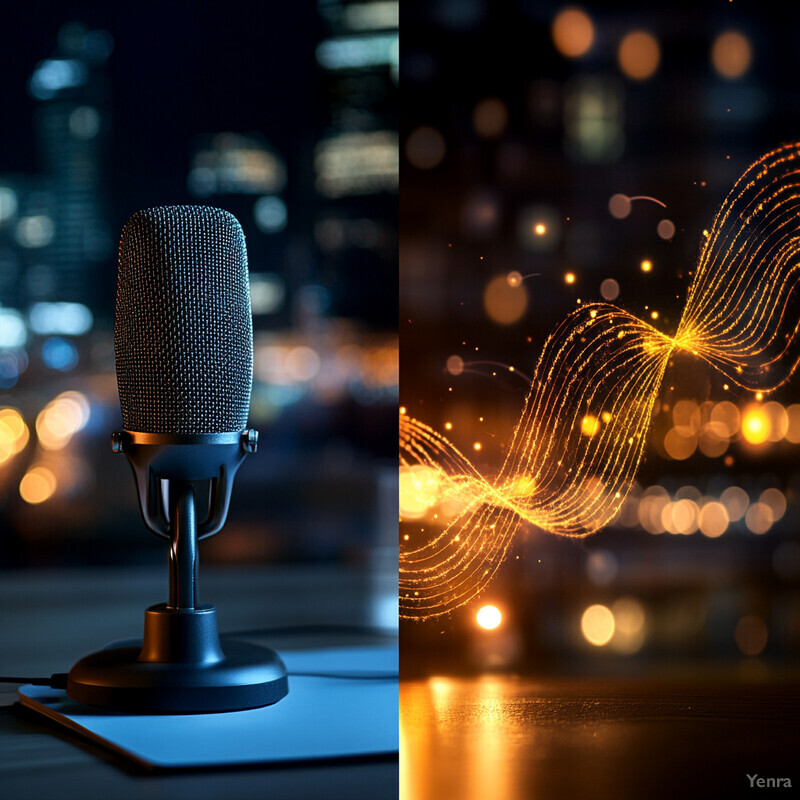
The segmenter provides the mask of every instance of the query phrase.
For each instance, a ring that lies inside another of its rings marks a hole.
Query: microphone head
[[[125,430],[152,433],[202,434],[241,431],[247,425],[253,368],[253,340],[246,250],[242,228],[236,218],[224,210],[203,206],[168,206],[139,211],[128,220],[121,233],[115,327],[115,350],[117,381]]]

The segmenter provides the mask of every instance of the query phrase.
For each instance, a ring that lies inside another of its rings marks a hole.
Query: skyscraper
[[[37,224],[27,223],[32,235],[21,246],[40,250],[43,259],[29,281],[29,299],[78,302],[96,310],[95,279],[96,266],[111,254],[113,244],[106,212],[104,188],[106,145],[110,133],[109,90],[103,68],[112,48],[111,36],[104,31],[89,31],[81,24],[71,23],[60,29],[55,55],[37,64],[29,83],[29,91],[38,102],[35,118],[36,139],[43,169],[43,182],[46,188],[46,201]]]
[[[397,252],[396,217],[398,178],[397,95],[398,44],[398,2],[370,2],[348,3],[337,0],[319,0],[318,7],[329,34],[317,46],[316,57],[330,102],[329,126],[316,146],[314,161],[319,208],[315,229],[324,282],[333,286],[332,303],[334,313],[359,317],[385,327],[397,304]]]

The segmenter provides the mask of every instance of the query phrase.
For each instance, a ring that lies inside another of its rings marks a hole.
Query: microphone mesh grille
[[[147,209],[134,214],[123,227],[120,244],[115,329],[116,369],[124,429],[150,433],[217,433],[239,431],[246,427],[252,381],[253,343],[247,259],[243,230],[234,216],[223,210],[203,206],[178,206]]]

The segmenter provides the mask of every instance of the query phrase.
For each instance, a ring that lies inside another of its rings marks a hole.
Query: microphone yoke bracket
[[[197,526],[198,540],[216,534],[224,525],[227,518],[234,478],[246,455],[257,451],[259,433],[253,429],[245,429],[241,431],[210,434],[171,434],[119,431],[112,433],[111,442],[113,453],[125,453],[134,473],[141,514],[146,526],[155,534],[164,538],[170,538],[170,519],[160,486],[160,480],[210,481],[210,501],[207,515]]]

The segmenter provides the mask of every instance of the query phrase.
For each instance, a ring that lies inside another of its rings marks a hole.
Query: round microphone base
[[[273,650],[242,642],[225,642],[223,660],[209,665],[139,662],[140,647],[120,647],[94,653],[80,660],[68,674],[67,694],[73,699],[86,704],[114,710],[141,713],[200,713],[234,711],[255,708],[276,703],[288,694],[288,681],[285,668],[279,656]]]
[[[73,699],[86,704],[114,710],[141,713],[201,713],[243,710],[274,704],[288,694],[288,679],[284,664],[274,651],[250,643],[231,641],[221,644],[217,632],[215,608],[207,605],[191,609],[175,609],[162,604],[149,608],[145,613],[145,633],[143,641],[121,642],[102,651],[86,656],[73,666],[67,680],[67,694]]]

